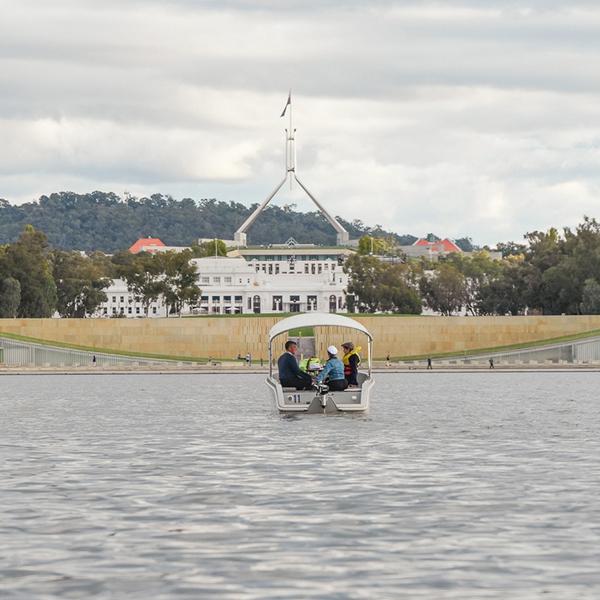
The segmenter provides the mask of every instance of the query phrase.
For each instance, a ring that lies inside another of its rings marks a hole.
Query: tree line
[[[390,312],[419,314],[423,306],[446,316],[462,312],[472,315],[569,314],[600,314],[600,224],[593,218],[586,217],[574,230],[568,228],[529,232],[524,237],[525,243],[499,243],[497,249],[502,252],[503,260],[493,260],[485,249],[467,255],[452,252],[435,263],[424,258],[410,261],[389,247],[389,241],[364,238],[359,242],[359,252],[347,261],[345,267],[350,276],[348,305],[358,312]],[[375,257],[370,250],[374,245],[384,257]]]
[[[213,199],[196,200],[189,198],[177,200],[168,195],[160,194],[139,198],[129,195],[121,197],[113,193],[97,191],[85,194],[62,192],[42,196],[36,201],[14,206],[0,198],[0,244],[16,242],[25,224],[30,224],[45,233],[50,244],[55,248],[70,250],[114,252],[130,246],[136,239],[149,236],[161,238],[168,246],[189,246],[199,238],[233,239],[234,232],[258,205],[247,207],[241,203],[220,201]],[[313,243],[319,245],[336,245],[335,231],[319,212],[300,213],[294,210],[294,205],[268,207],[248,232],[248,243],[256,245],[285,242],[291,235],[300,243]],[[338,216],[341,223],[349,232],[351,238],[357,238],[366,233],[375,233],[378,237],[389,236],[398,244],[412,244],[417,238],[411,235],[401,235],[383,230],[380,225],[368,226],[359,220],[348,221]]]
[[[153,254],[144,253],[132,254],[124,249],[110,256],[98,251],[89,254],[52,248],[45,234],[30,225],[26,225],[17,240],[13,243],[0,246],[0,318],[47,318],[58,312],[61,317],[85,317],[94,313],[107,298],[105,291],[113,279],[120,278],[124,280],[137,301],[141,302],[147,314],[150,304],[161,296],[167,305],[167,314],[179,314],[184,304],[195,304],[200,295],[196,272],[190,260],[195,257],[214,255],[215,249],[219,255],[226,255],[226,245],[221,241],[207,243],[196,245],[180,253],[168,252]]]
[[[440,314],[449,315],[463,311],[470,315],[569,314],[600,314],[600,224],[593,218],[586,217],[574,230],[552,228],[545,232],[536,231],[525,234],[523,243],[508,242],[497,244],[504,260],[493,260],[485,249],[466,255],[454,252],[433,263],[427,259],[407,260],[393,236],[377,232],[360,240],[358,252],[346,261],[344,268],[350,276],[347,303],[352,311],[418,314],[426,307]],[[87,253],[51,247],[46,234],[27,224],[14,242],[0,246],[0,317],[50,317],[57,311],[62,317],[85,317],[93,313],[106,298],[105,290],[113,279],[122,278],[146,310],[160,295],[168,306],[168,314],[178,314],[184,304],[193,305],[200,296],[195,270],[190,264],[190,258],[214,255],[215,242],[196,245],[181,253],[134,254],[121,250],[111,255],[98,251]],[[217,254],[226,255],[225,243],[217,241]]]

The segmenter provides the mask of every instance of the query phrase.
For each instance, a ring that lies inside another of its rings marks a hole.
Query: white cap
[[[327,352],[331,355],[337,355],[338,351],[338,349],[334,346],[332,345],[327,348]]]

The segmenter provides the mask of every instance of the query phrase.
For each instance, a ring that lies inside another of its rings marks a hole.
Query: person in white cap
[[[317,384],[326,383],[331,391],[342,391],[346,389],[348,385],[348,383],[344,375],[344,367],[343,363],[338,357],[338,351],[336,347],[332,345],[327,348],[328,355],[328,359],[323,369],[316,379]]]

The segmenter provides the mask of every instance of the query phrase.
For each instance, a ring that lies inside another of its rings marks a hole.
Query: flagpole
[[[289,106],[290,140],[290,165],[291,171],[295,174],[296,161],[295,158],[295,131],[293,128],[293,107],[291,99],[291,88],[289,94],[290,101]],[[290,177],[290,190],[294,189],[293,188],[293,177]]]

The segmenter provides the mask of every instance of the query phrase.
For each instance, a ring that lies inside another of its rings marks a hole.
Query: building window
[[[315,265],[313,262],[311,265],[311,274],[315,274]]]
[[[318,272],[319,274],[322,273],[322,265],[320,262],[318,265]]]
[[[310,311],[316,311],[317,309],[317,296],[313,295],[307,297],[307,310]]]
[[[154,307],[152,309],[153,314],[157,315],[155,314],[157,314],[157,309],[158,308]]]
[[[128,314],[132,314],[132,308],[131,306],[126,310],[128,310]]]
[[[107,307],[104,307],[103,310],[103,314],[106,315],[108,314],[108,310]]]
[[[343,308],[343,298],[340,296],[338,299],[338,308],[341,309]]]
[[[268,267],[268,272],[269,274],[273,274],[273,264],[269,264]]]
[[[217,276],[213,277],[213,283],[216,284],[220,284],[221,282],[221,278],[220,276]]]
[[[115,315],[116,313],[116,307],[113,307],[112,310],[112,314]]]
[[[261,311],[261,301],[260,296],[256,295],[253,298],[252,305],[252,309],[255,314],[259,314]]]
[[[305,263],[304,266],[304,273],[307,274],[309,273],[309,267],[308,263]]]
[[[140,307],[138,307],[140,306],[136,307],[136,314],[138,314],[139,316],[140,312]]]
[[[223,302],[226,303],[231,303],[231,296],[224,296],[223,298]]]
[[[216,304],[220,303],[221,299],[220,296],[212,296],[212,302],[213,304],[218,303]]]
[[[249,297],[248,298],[247,304],[248,310],[252,310],[252,299],[253,298]]]
[[[335,295],[331,295],[329,299],[329,313],[333,313],[337,312],[337,300]]]
[[[277,264],[275,264],[275,274],[279,274],[280,270],[280,266],[277,262]]]
[[[290,298],[290,312],[300,312],[300,296],[296,295],[291,295]]]
[[[282,309],[283,301],[283,297],[281,296],[273,296],[272,310],[276,312],[280,312]]]
[[[210,277],[206,276],[202,276],[201,279],[201,284],[204,285],[209,285],[210,283]]]
[[[242,296],[235,296],[234,299],[236,304],[241,304],[243,300],[242,301]]]
[[[124,302],[124,298],[122,295],[120,298],[120,302],[122,303]]]
[[[112,298],[112,302],[115,303],[116,303],[116,296],[113,296]]]
[[[201,296],[201,303],[208,303],[208,296]]]
[[[220,306],[213,306],[212,309],[212,313],[219,314],[220,312]]]
[[[232,283],[232,277],[228,276],[229,277],[224,277],[224,283],[227,285],[231,285]]]

